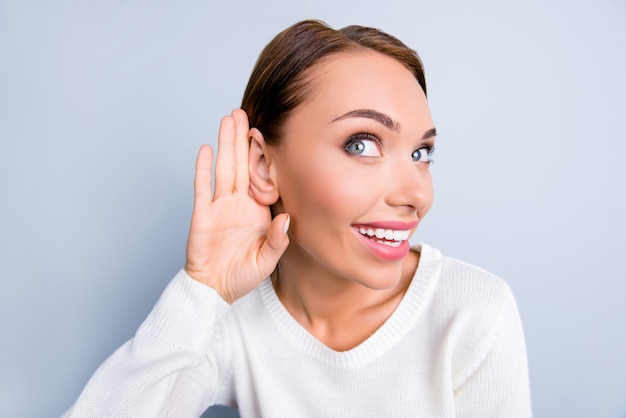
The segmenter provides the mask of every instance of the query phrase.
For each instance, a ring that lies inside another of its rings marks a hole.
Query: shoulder
[[[517,411],[514,416],[529,416],[529,396],[526,351],[522,325],[514,296],[508,284],[500,277],[484,269],[468,263],[444,256],[438,251],[426,246],[423,252],[425,263],[436,259],[439,267],[435,286],[422,322],[430,337],[432,345],[452,382],[459,409],[463,415],[476,416],[478,408],[492,407],[496,410],[510,411],[504,414],[510,416],[512,411]]]
[[[436,280],[425,316],[429,318],[429,323],[446,336],[448,343],[462,350],[470,350],[473,346],[493,343],[507,328],[520,328],[520,321],[515,298],[508,283],[498,276],[480,267],[444,255],[434,248],[422,244],[421,249],[425,264],[436,264],[437,268],[433,269],[437,274]],[[416,277],[419,275],[419,268]]]
[[[421,268],[429,271],[436,283],[433,296],[436,300],[437,305],[447,307],[456,311],[463,308],[484,310],[497,309],[504,304],[514,302],[513,294],[507,282],[497,275],[475,265],[443,255],[440,251],[422,243],[418,248],[421,253],[421,259],[416,276],[418,276]]]

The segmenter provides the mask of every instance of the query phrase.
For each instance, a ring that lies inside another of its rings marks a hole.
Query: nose
[[[431,206],[433,199],[433,189],[432,178],[428,164],[421,162],[416,162],[409,158],[408,161],[397,161],[390,162],[388,169],[388,175],[386,179],[386,189],[385,200],[388,205],[395,207],[404,208],[410,212],[417,212],[421,218]]]

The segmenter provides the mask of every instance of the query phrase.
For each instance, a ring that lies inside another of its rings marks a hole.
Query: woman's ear
[[[252,128],[249,132],[250,143],[249,152],[250,193],[255,200],[260,204],[268,206],[275,204],[279,197],[278,186],[276,181],[275,170],[273,164],[272,156],[270,155],[268,146],[265,142],[263,135],[258,129]]]

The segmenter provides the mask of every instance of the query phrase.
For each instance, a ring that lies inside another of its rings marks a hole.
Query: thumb
[[[289,239],[287,233],[291,217],[287,214],[278,214],[272,221],[268,230],[267,236],[259,251],[257,260],[258,260],[259,271],[263,277],[269,276],[275,268],[280,258],[286,249],[289,243]]]

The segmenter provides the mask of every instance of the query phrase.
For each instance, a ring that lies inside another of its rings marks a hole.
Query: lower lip
[[[400,245],[396,247],[391,246],[377,242],[375,239],[371,239],[363,235],[355,230],[355,232],[364,244],[378,257],[387,261],[398,261],[404,259],[407,255],[410,249],[408,241],[402,241]]]

